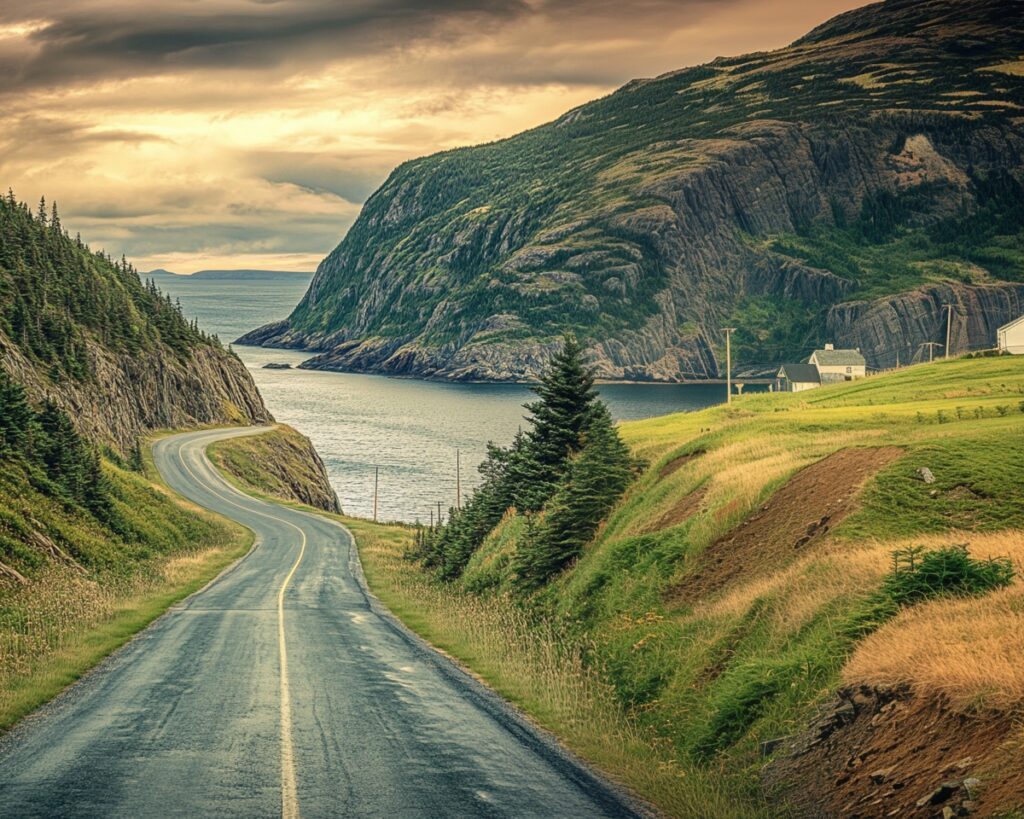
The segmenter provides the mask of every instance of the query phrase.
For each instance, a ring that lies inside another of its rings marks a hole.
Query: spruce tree
[[[514,566],[520,585],[530,588],[546,582],[580,554],[606,516],[632,480],[632,460],[629,450],[620,438],[606,406],[599,402],[593,407],[583,434],[583,448],[570,462],[566,477],[544,509],[543,522],[517,553]]]
[[[516,499],[520,508],[525,511],[536,511],[550,498],[563,474],[569,457],[580,448],[580,436],[598,396],[594,388],[594,372],[584,362],[582,347],[573,335],[565,335],[561,350],[554,355],[540,382],[534,389],[540,399],[524,406],[531,414],[530,421],[532,428],[528,434],[528,459]]]

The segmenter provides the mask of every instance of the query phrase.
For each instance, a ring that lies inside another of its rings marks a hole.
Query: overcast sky
[[[783,46],[834,14],[863,4],[858,0],[470,0],[0,0],[0,183],[25,200],[58,199],[66,227],[117,257],[123,252],[144,271],[159,266],[179,272],[228,267],[309,270],[341,239],[365,199],[395,165],[410,157],[507,136],[551,119],[628,81],[730,55]]]

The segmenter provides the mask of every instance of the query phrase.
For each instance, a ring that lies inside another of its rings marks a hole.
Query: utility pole
[[[461,511],[461,470],[460,451],[457,447],[456,453],[457,491],[457,508]]]
[[[726,335],[726,342],[727,364],[726,369],[727,391],[727,404],[731,404],[732,395],[731,376],[731,334],[737,329],[732,327],[722,328]]]
[[[923,347],[928,347],[929,351],[929,363],[934,362],[934,348],[943,346],[939,343],[935,342],[925,342],[920,345]]]
[[[948,359],[950,355],[951,331],[952,313],[953,307],[952,303],[948,303],[944,305],[947,310],[946,342],[945,349],[945,358]]]
[[[377,523],[378,511],[378,496],[379,474],[379,466],[375,466],[374,492],[373,513],[373,521]]]

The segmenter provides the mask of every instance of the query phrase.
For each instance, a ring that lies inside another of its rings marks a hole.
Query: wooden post
[[[727,404],[731,404],[732,396],[731,371],[731,334],[736,328],[729,327],[722,328],[726,335],[727,359],[726,373],[727,389]]]
[[[459,510],[461,510],[461,470],[460,451],[457,447],[456,454],[457,486],[456,495],[457,504],[456,505]]]
[[[438,526],[442,525],[441,503],[439,500],[437,503],[437,514]]]
[[[379,466],[375,466],[374,492],[373,511],[373,521],[377,523],[378,513],[378,496],[379,474]]]

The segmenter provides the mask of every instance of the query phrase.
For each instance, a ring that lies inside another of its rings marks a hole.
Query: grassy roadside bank
[[[0,495],[6,508],[2,523],[31,542],[42,543],[40,535],[62,544],[63,559],[48,562],[29,574],[26,583],[4,583],[0,591],[0,732],[6,731],[22,717],[47,702],[138,633],[177,602],[201,588],[250,549],[253,535],[242,527],[211,514],[174,495],[158,477],[148,445],[143,447],[143,475],[106,461],[102,467],[112,486],[118,507],[138,535],[132,542],[111,542],[109,535],[63,506],[47,500],[16,480],[0,480]]]

